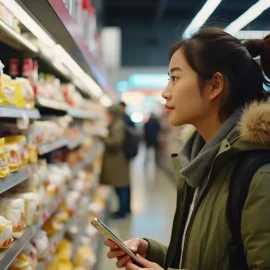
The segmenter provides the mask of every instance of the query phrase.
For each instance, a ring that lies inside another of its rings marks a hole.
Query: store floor
[[[154,157],[153,153],[148,154],[148,158],[149,162],[145,162],[145,151],[142,146],[141,152],[131,165],[132,191],[132,204],[133,214],[124,220],[109,220],[107,223],[114,233],[124,240],[139,237],[145,237],[152,238],[164,244],[168,244],[169,243],[176,199],[176,188],[173,182],[163,170],[155,168],[154,161]],[[97,270],[114,270],[118,269],[115,265],[116,261],[107,259],[107,248],[103,247],[99,258]]]

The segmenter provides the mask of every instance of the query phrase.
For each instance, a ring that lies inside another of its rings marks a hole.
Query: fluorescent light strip
[[[262,39],[268,35],[270,34],[270,31],[240,31],[238,32],[234,35],[234,36],[241,40],[250,39],[254,39],[258,40]]]
[[[51,47],[55,45],[56,44],[54,40],[31,18],[27,12],[26,13],[22,7],[14,0],[0,0],[14,15],[19,21],[23,24],[41,41],[47,46]]]
[[[112,101],[107,95],[103,95],[100,100],[101,105],[105,106],[103,107],[108,107],[112,105]]]
[[[2,28],[12,36],[16,39],[18,40],[24,45],[32,51],[36,53],[38,52],[38,48],[36,47],[29,41],[5,23],[4,22],[0,20],[0,27]]]
[[[270,7],[270,0],[261,0],[252,6],[244,13],[238,18],[225,28],[225,31],[231,34],[232,35],[234,35],[244,27],[254,20],[255,19],[260,15],[267,9]]]
[[[219,5],[222,1],[223,0],[208,0],[197,14],[185,31],[183,35],[183,38],[190,38],[192,35],[194,33],[199,30],[199,29],[207,20]]]

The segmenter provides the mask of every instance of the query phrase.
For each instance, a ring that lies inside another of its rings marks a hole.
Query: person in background
[[[123,120],[125,124],[129,127],[134,128],[136,127],[134,122],[133,122],[129,116],[126,112],[126,106],[127,106],[125,102],[120,102],[120,109],[122,117]]]
[[[102,170],[101,175],[101,184],[110,185],[114,187],[118,196],[119,202],[119,211],[113,214],[111,218],[125,218],[127,213],[128,207],[128,190],[130,185],[129,166],[128,162],[125,157],[123,147],[124,138],[125,134],[124,124],[121,116],[120,109],[118,104],[115,104],[107,108],[107,115],[109,126],[109,133],[108,137],[101,138],[105,145],[105,150],[104,154]]]
[[[120,105],[120,110],[123,121],[124,121],[125,127],[131,130],[136,128],[135,123],[134,123],[126,112],[126,106],[127,106],[125,102],[120,102],[119,107]],[[131,186],[129,186],[128,189],[128,213],[130,213],[132,212],[131,205]],[[130,147],[127,141],[123,143],[125,144],[124,147],[126,148]],[[131,158],[126,155],[127,160],[130,167],[130,164]],[[126,139],[130,139],[128,138],[127,137],[127,129],[126,131]]]
[[[154,113],[151,113],[150,117],[144,126],[144,137],[147,149],[149,151],[151,148],[154,149],[156,161],[157,163],[157,152],[159,144],[158,142],[159,134],[161,129],[159,120],[157,118]]]

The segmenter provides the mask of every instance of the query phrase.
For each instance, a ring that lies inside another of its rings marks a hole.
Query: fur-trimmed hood
[[[262,144],[270,142],[270,102],[261,103],[257,102],[250,103],[252,104],[247,105],[243,112],[243,114],[239,123],[239,137],[241,141],[254,143],[257,144]]]
[[[239,135],[239,140],[245,142],[253,143],[261,145],[270,142],[270,102],[253,102],[245,107],[241,118],[238,125]],[[194,126],[187,125],[181,134],[181,141],[184,142],[188,140],[195,130]]]

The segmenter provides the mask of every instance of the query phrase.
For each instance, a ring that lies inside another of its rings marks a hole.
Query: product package
[[[29,109],[34,108],[35,104],[35,98],[33,89],[28,79],[22,78],[16,78],[13,82],[15,88],[16,106],[21,108],[25,108]]]
[[[10,106],[14,106],[16,105],[15,94],[15,88],[13,83],[11,77],[5,74],[2,74],[0,78],[0,105]]]
[[[32,270],[36,269],[37,263],[38,262],[37,251],[31,243],[28,243],[23,250],[17,257],[12,264],[8,269],[11,270]]]
[[[8,175],[10,171],[9,168],[8,164],[7,155],[5,152],[5,140],[4,138],[0,138],[0,179],[2,179]]]
[[[13,236],[15,238],[20,238],[23,233],[25,226],[25,204],[24,199],[20,198],[1,198],[0,203],[0,215],[1,215],[12,222]]]
[[[21,198],[23,198],[25,203],[25,222],[27,226],[29,226],[36,222],[39,218],[41,214],[40,197],[38,193],[30,192],[26,193],[22,193],[16,194],[16,197]]]
[[[20,253],[13,262],[11,266],[7,269],[12,270],[33,270],[33,269],[30,263],[29,259],[24,253]]]
[[[86,269],[90,269],[95,263],[96,261],[96,257],[94,253],[91,249],[91,248],[86,245],[81,245],[83,246],[79,247],[75,257],[75,266],[77,267],[81,267]]]
[[[9,248],[12,242],[13,242],[12,233],[12,222],[8,220],[2,216],[0,216],[0,249],[4,249]]]
[[[39,259],[43,259],[48,255],[49,241],[47,235],[47,233],[43,230],[39,230],[31,241],[31,242],[36,249],[37,251],[37,255]]]
[[[5,150],[7,153],[8,159],[8,163],[10,171],[11,172],[17,171],[22,165],[23,164],[22,157],[24,158],[24,152],[22,146],[21,139],[24,137],[22,136],[8,136],[10,137],[5,137]]]

